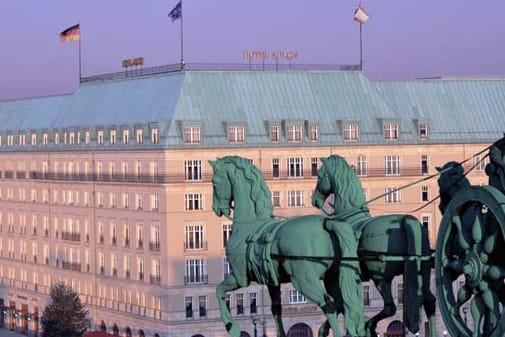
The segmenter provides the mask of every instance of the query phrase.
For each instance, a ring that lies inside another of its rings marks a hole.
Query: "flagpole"
[[[82,36],[80,26],[80,22],[79,25],[79,84],[81,81],[82,76],[81,65],[81,42]]]
[[[181,65],[181,69],[184,69],[185,64],[184,59],[184,53],[183,34],[183,19],[182,4],[182,0],[181,1],[181,10],[180,23],[181,21],[180,28],[180,35],[181,33],[180,40],[180,53],[181,61],[180,59]]]
[[[359,25],[360,29],[360,70],[363,71],[363,54],[362,37],[362,23],[361,21]]]

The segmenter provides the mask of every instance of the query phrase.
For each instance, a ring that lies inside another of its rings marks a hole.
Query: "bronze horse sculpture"
[[[327,336],[331,327],[334,337],[341,337],[337,321],[337,312],[344,312],[344,323],[348,336],[364,336],[364,314],[359,271],[348,268],[345,273],[339,273],[339,236],[325,229],[326,216],[310,215],[279,220],[272,217],[273,209],[270,192],[259,170],[246,159],[235,156],[228,156],[209,162],[214,172],[212,179],[213,189],[213,210],[217,216],[233,216],[233,230],[226,247],[226,253],[231,269],[230,274],[217,286],[216,293],[222,320],[229,334],[234,337],[240,337],[240,327],[232,318],[225,301],[226,292],[247,286],[252,282],[266,284],[271,298],[271,309],[277,329],[277,337],[285,337],[281,314],[280,284],[289,282],[303,295],[322,309],[327,320],[319,329],[318,336],[322,337]],[[345,288],[347,295],[343,297],[341,288]]]
[[[350,227],[355,232],[358,243],[358,255],[361,259],[361,278],[365,281],[372,280],[384,300],[384,309],[366,322],[366,335],[373,337],[377,335],[375,330],[379,321],[395,314],[396,310],[391,291],[391,285],[394,277],[403,274],[407,263],[407,285],[406,290],[407,300],[406,307],[407,313],[406,327],[415,334],[419,329],[420,307],[424,306],[429,322],[431,336],[435,336],[435,298],[430,289],[431,252],[427,233],[418,220],[411,216],[401,214],[372,217],[366,207],[366,201],[360,181],[352,169],[342,157],[335,155],[321,159],[323,163],[318,172],[318,179],[316,188],[312,197],[312,204],[319,209],[323,209],[327,198],[332,194],[334,195],[332,221],[327,221],[326,228],[338,232],[342,226]],[[407,262],[403,261],[404,256],[414,257]]]

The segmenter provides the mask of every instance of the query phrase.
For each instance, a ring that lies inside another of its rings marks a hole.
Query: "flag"
[[[370,18],[368,14],[359,4],[354,13],[354,21],[356,21],[362,23],[366,23]]]
[[[59,36],[61,41],[76,41],[80,40],[80,24],[76,24],[76,25],[70,27],[61,32]]]
[[[168,15],[172,20],[173,21],[174,21],[181,18],[182,16],[182,0],[177,3],[177,4]]]

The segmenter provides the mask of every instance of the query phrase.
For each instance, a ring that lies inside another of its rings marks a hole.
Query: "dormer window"
[[[35,133],[31,135],[31,145],[33,146],[37,146],[37,136]]]
[[[158,144],[159,142],[159,137],[158,130],[157,128],[153,128],[151,131],[151,140],[152,144]]]
[[[428,124],[424,122],[420,122],[419,125],[419,139],[424,140],[428,139]]]
[[[55,136],[54,141],[55,145],[59,145],[60,141],[60,137],[59,133],[55,133]]]
[[[90,144],[90,131],[86,131],[85,134],[85,144],[88,145]]]
[[[110,130],[110,144],[112,145],[116,144],[116,130]]]
[[[143,142],[143,129],[139,128],[140,129],[136,129],[136,134],[137,144],[142,144]]]
[[[48,145],[48,135],[49,134],[45,133],[44,132],[42,142],[44,147],[47,147]]]
[[[200,126],[185,126],[184,128],[183,139],[185,144],[199,144],[201,140],[201,133]]]
[[[127,129],[123,130],[123,144],[126,145],[129,143],[129,130],[125,130]]]
[[[396,122],[385,122],[383,125],[384,135],[384,139],[387,140],[398,140],[399,138],[399,124]]]
[[[75,145],[75,134],[74,132],[70,132],[69,135],[69,145]]]
[[[97,141],[98,145],[103,145],[104,143],[104,131],[100,130],[102,131],[98,131],[97,136]]]
[[[318,140],[319,131],[318,130],[318,124],[313,122],[309,123],[309,140],[312,142],[317,142]]]
[[[347,122],[343,124],[343,140],[346,141],[358,141],[359,139],[359,127],[358,123],[354,122]]]
[[[19,137],[19,145],[21,146],[25,146],[26,135],[24,134],[20,134]]]
[[[229,143],[244,143],[245,137],[245,129],[243,125],[228,125],[228,139]]]
[[[278,124],[276,123],[272,123],[270,126],[270,136],[271,142],[279,142],[280,138],[280,129]]]
[[[288,124],[286,128],[286,130],[287,138],[288,142],[301,142],[303,138],[303,125],[301,124]]]
[[[10,146],[8,147],[13,146],[14,142],[14,135],[10,134],[7,137],[7,145]]]

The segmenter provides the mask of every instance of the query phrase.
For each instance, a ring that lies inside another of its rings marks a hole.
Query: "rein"
[[[330,213],[323,209],[320,209],[324,214],[333,219],[344,219],[352,215],[360,213],[368,210],[367,205],[381,198],[394,192],[402,190],[441,175],[453,169],[453,167],[448,167],[436,173],[410,183],[403,185],[398,188],[391,191],[386,192],[366,201],[366,202],[362,204],[345,210],[338,213]],[[492,144],[479,152],[467,158],[457,164],[462,165],[474,157],[481,154],[490,149],[494,145]],[[426,207],[441,197],[439,195],[428,203],[418,208],[410,212],[415,212],[420,210]],[[486,158],[490,155],[488,154],[474,165],[465,174],[465,176]],[[332,207],[334,206],[330,204]]]

